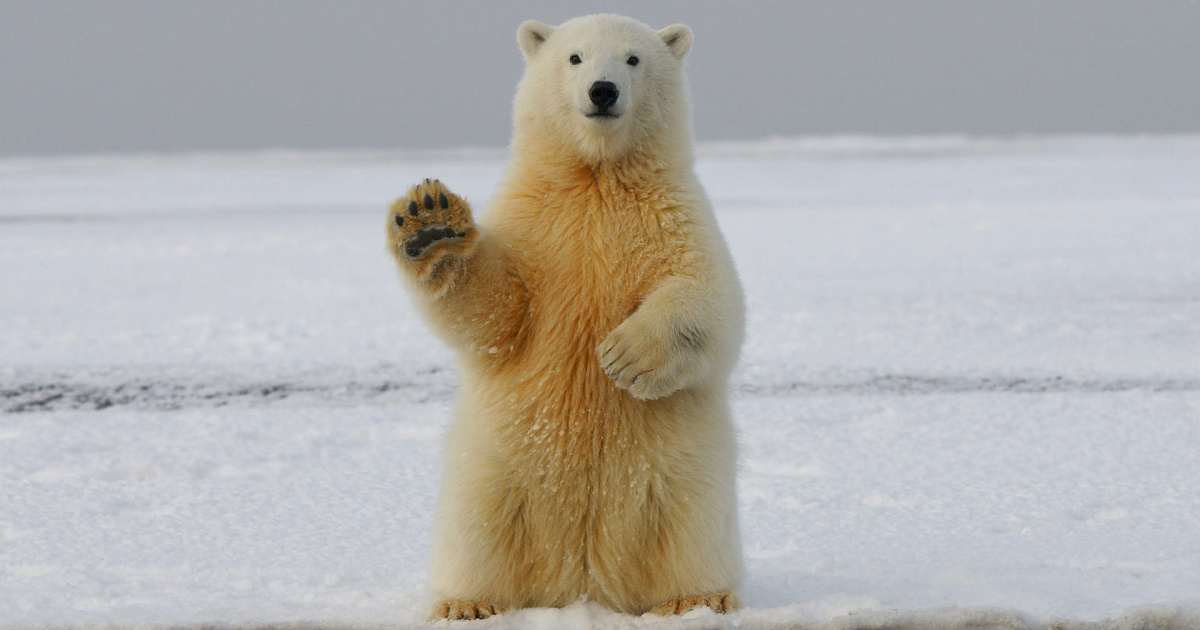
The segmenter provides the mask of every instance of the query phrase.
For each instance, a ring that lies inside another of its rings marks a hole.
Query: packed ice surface
[[[699,610],[681,619],[623,617],[582,602],[565,610],[528,610],[474,625],[499,628],[916,627],[1193,627],[1200,624],[1200,229],[1200,137],[979,140],[955,138],[785,140],[703,146],[697,163],[747,288],[748,336],[734,384],[742,460],[739,488],[746,566],[745,611],[721,618]],[[482,150],[428,154],[378,153],[157,156],[0,161],[0,551],[0,628],[288,623],[408,627],[424,623],[430,520],[439,484],[440,445],[458,386],[453,356],[426,328],[403,292],[383,244],[384,208],[416,179],[435,175],[482,208],[503,170],[504,151]]]

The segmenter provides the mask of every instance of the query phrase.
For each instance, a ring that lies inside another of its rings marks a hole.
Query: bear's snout
[[[618,101],[619,95],[619,91],[617,87],[613,82],[607,81],[595,81],[589,89],[589,97],[592,103],[597,106],[599,111],[603,112],[609,109]]]

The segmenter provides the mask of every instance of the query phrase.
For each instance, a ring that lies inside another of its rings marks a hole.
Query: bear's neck
[[[572,182],[588,176],[597,181],[603,180],[617,185],[640,186],[652,181],[658,184],[683,183],[692,173],[692,149],[690,135],[679,133],[662,133],[656,138],[643,139],[634,146],[614,156],[586,154],[570,144],[564,139],[552,134],[519,134],[514,137],[512,145],[513,159],[510,172],[547,181]]]

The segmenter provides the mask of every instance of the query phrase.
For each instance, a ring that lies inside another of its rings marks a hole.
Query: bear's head
[[[518,90],[514,108],[514,150],[569,156],[591,164],[620,160],[633,152],[690,156],[691,132],[682,64],[694,38],[689,27],[679,24],[656,31],[636,20],[614,15],[593,15],[577,18],[555,27],[531,20],[518,28],[518,43],[528,65]]]

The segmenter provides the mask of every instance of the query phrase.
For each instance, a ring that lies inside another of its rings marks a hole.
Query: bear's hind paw
[[[431,618],[433,619],[464,620],[485,619],[508,611],[505,607],[483,602],[479,602],[467,600],[446,600],[440,602],[435,606]]]
[[[650,609],[652,614],[664,616],[671,615],[681,615],[697,607],[706,606],[718,613],[729,613],[741,607],[736,596],[730,593],[719,593],[709,595],[685,597],[669,600]]]

